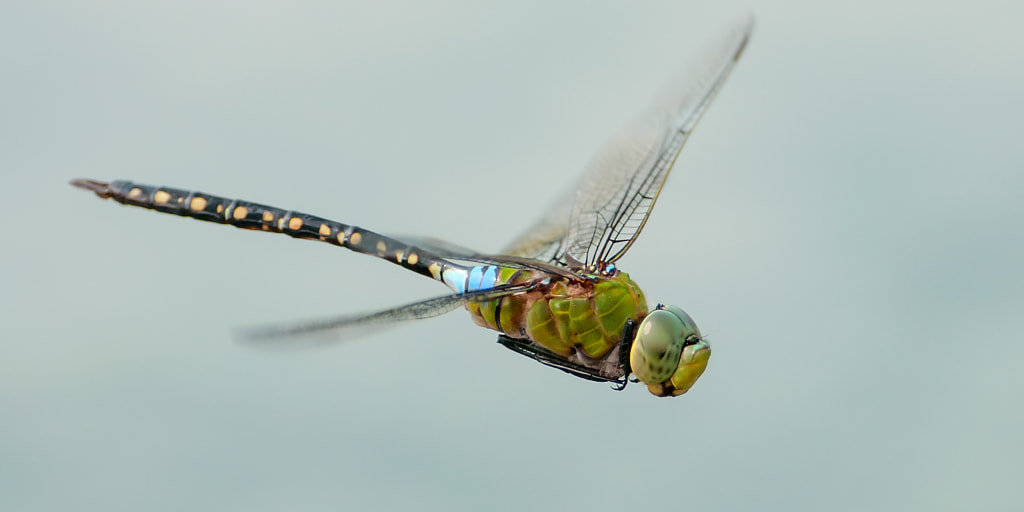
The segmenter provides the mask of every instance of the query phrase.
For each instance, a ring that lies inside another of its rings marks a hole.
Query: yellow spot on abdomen
[[[441,279],[441,266],[437,263],[432,263],[428,268],[431,274],[434,279],[440,281]]]
[[[191,201],[189,206],[192,210],[196,211],[200,211],[205,210],[207,204],[207,200],[202,197],[193,197]]]
[[[383,253],[387,251],[386,244],[382,241],[378,241],[376,245],[376,248],[378,252]]]
[[[321,236],[326,237],[330,235],[331,234],[331,230],[327,223],[322,223],[318,231]]]
[[[218,204],[216,209],[218,214],[223,212],[224,207],[223,206],[222,204]]]
[[[160,190],[154,194],[154,202],[157,204],[166,204],[170,200],[171,196],[168,192]]]
[[[262,221],[266,223],[272,223],[274,220],[274,216],[272,212],[268,211],[264,211],[262,215]]]
[[[293,230],[297,230],[301,228],[303,224],[302,218],[293,217],[289,220],[288,225],[289,229]]]
[[[248,214],[248,208],[243,206],[235,208],[232,215],[235,220],[241,220],[246,218]]]
[[[128,195],[129,198],[137,198],[141,196],[142,195],[142,191],[141,189],[136,187],[136,188],[131,189]]]
[[[344,245],[345,243],[345,233],[343,232],[339,232],[337,236],[336,235],[337,240],[340,245]]]
[[[407,260],[410,265],[415,265],[418,261],[418,255],[415,253],[411,253],[408,258]]]
[[[357,232],[351,235],[350,239],[350,243],[353,245],[358,245],[361,241],[361,234]]]

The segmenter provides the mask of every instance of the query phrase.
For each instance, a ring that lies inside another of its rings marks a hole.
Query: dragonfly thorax
[[[540,272],[523,272],[510,276],[508,281],[513,283],[523,280],[550,279],[547,283],[528,292],[509,296],[483,303],[470,303],[467,307],[476,323],[499,332],[511,338],[527,340],[568,361],[592,368],[599,368],[611,378],[622,377],[626,371],[619,356],[619,350],[627,320],[639,324],[648,311],[643,293],[626,273],[619,272],[613,277],[589,275],[574,279],[557,276],[548,276]]]

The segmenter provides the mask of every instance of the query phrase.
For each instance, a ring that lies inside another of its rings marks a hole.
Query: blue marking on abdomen
[[[457,293],[462,294],[467,292],[466,286],[467,276],[466,270],[459,268],[448,268],[442,271],[442,281],[450,287]]]
[[[494,287],[496,283],[498,276],[498,266],[489,266],[486,271],[482,280],[481,286],[489,289]]]
[[[475,266],[470,269],[469,280],[466,289],[467,292],[471,292],[479,290],[481,287],[481,280],[483,276],[484,270],[486,267],[479,266]]]
[[[492,289],[495,286],[498,276],[499,267],[490,265],[484,266],[475,266],[470,269],[468,283],[465,291],[469,292]]]

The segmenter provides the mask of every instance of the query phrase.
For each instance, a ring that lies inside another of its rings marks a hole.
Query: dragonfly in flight
[[[193,191],[121,181],[72,180],[71,184],[124,204],[247,229],[281,233],[296,238],[321,241],[386,260],[449,286],[450,294],[369,314],[342,317],[256,331],[258,338],[279,338],[328,332],[342,335],[357,328],[377,327],[394,322],[434,317],[465,306],[476,324],[498,332],[498,342],[509,349],[576,376],[623,387],[631,380],[643,382],[655,396],[676,396],[688,392],[706,368],[712,350],[691,317],[679,307],[658,305],[650,312],[642,289],[616,265],[640,234],[683,145],[739,59],[750,37],[754,21],[749,16],[725,29],[645,113],[602,147],[573,189],[553,204],[534,225],[498,254],[483,253],[431,238],[392,238],[358,227],[295,211]]]

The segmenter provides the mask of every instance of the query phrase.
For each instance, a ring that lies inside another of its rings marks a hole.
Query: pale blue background
[[[719,2],[379,2],[343,7],[340,2],[7,2],[0,6],[0,159],[4,210],[0,255],[0,505],[3,510],[872,510],[1024,510],[1024,342],[1024,152],[1020,148],[1024,82],[1024,8],[1012,1]],[[443,287],[379,261],[323,245],[198,223],[105,203],[66,185],[71,177],[120,178],[192,188],[298,209],[390,233],[428,234],[495,251],[573,180],[600,142],[645,105],[687,55],[735,13],[751,9],[759,24],[743,60],[684,152],[641,239],[621,263],[656,301],[679,304],[694,316],[715,347],[710,369],[688,396],[656,400],[638,386],[616,393],[512,355],[462,313],[387,331],[350,344],[312,351],[264,352],[233,342],[231,329],[260,323],[368,310],[444,293]]]

